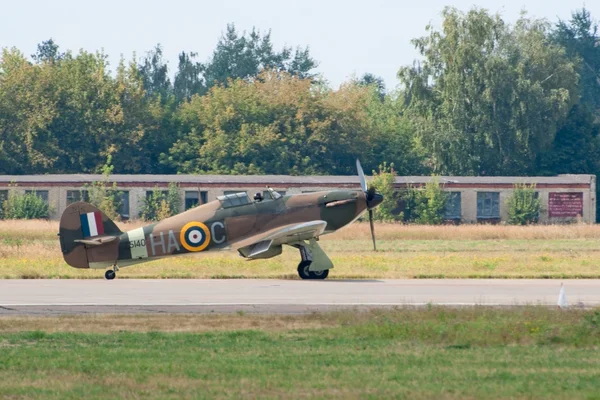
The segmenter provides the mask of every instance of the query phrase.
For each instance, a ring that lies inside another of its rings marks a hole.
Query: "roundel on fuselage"
[[[204,250],[210,243],[211,238],[210,231],[206,225],[200,222],[194,222],[186,223],[180,232],[180,241],[183,247],[189,251],[196,252]]]

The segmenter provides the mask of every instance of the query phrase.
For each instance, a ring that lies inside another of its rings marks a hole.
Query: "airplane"
[[[68,206],[61,217],[58,235],[64,259],[68,265],[77,268],[107,269],[104,276],[109,281],[115,278],[119,268],[170,256],[228,249],[237,250],[241,256],[249,260],[267,259],[282,254],[282,244],[299,249],[301,259],[297,269],[300,279],[326,279],[333,264],[317,242],[320,236],[334,232],[358,219],[364,212],[368,211],[374,251],[376,247],[373,220],[373,209],[383,201],[383,196],[368,186],[359,160],[356,161],[361,190],[337,190],[298,194],[282,195],[268,187],[269,200],[258,193],[252,202],[245,192],[221,196],[215,200],[152,224],[125,232],[121,231],[112,220],[93,205],[83,202],[77,202]]]

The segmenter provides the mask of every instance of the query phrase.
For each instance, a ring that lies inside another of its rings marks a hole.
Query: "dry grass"
[[[378,239],[387,240],[527,240],[540,239],[544,240],[559,239],[600,239],[600,225],[581,224],[557,225],[512,226],[508,225],[459,225],[435,226],[409,225],[385,223],[376,223],[376,234]],[[58,221],[32,220],[0,220],[0,239],[27,240],[37,239],[44,240],[57,239]],[[368,223],[355,223],[333,234],[324,236],[322,240],[343,240],[370,239],[370,229]],[[124,231],[134,229],[147,224],[140,221],[116,223]]]
[[[125,315],[121,314],[111,315],[102,314],[98,315],[70,315],[45,317],[29,316],[0,316],[0,333],[15,333],[25,331],[42,331],[50,333],[61,332],[99,333],[110,333],[127,331],[144,332],[160,331],[165,332],[200,332],[257,329],[267,331],[276,331],[302,329],[316,329],[336,326],[339,322],[339,318],[329,317],[325,314],[295,315],[252,315],[241,313],[235,314],[200,315],[188,314],[142,315]]]
[[[377,239],[390,240],[513,240],[525,240],[578,239],[600,239],[600,225],[579,224],[563,225],[542,225],[522,226],[500,225],[448,225],[440,226],[410,225],[383,223],[377,223],[375,227]],[[323,240],[335,240],[370,239],[370,228],[368,223],[356,223],[331,235],[324,236]]]
[[[600,264],[598,258],[600,247],[600,226],[590,225],[534,226],[525,227],[480,225],[448,226],[410,226],[395,224],[378,224],[376,230],[379,252],[373,253],[368,224],[356,223],[334,234],[324,236],[321,244],[337,267],[330,273],[330,278],[427,278],[436,277],[459,278],[600,278]],[[66,265],[62,257],[56,235],[58,223],[54,221],[0,221],[0,278],[102,278],[103,271],[74,269]],[[233,252],[205,253],[169,258],[123,269],[119,273],[119,278],[296,278],[297,251],[286,247],[282,256],[266,260],[248,262]],[[133,229],[143,224],[137,222],[120,224],[123,230]]]

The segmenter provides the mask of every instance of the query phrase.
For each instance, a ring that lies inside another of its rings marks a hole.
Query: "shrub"
[[[378,193],[382,194],[384,198],[382,203],[374,210],[374,219],[378,221],[394,221],[402,219],[402,215],[395,215],[392,210],[397,209],[399,197],[394,186],[396,174],[393,163],[390,164],[384,163],[379,166],[379,171],[373,171],[373,178],[369,184],[374,187]]]
[[[433,177],[430,181],[426,183],[425,188],[420,190],[420,198],[416,205],[416,216],[415,223],[433,225],[436,224],[441,224],[444,220],[445,209],[448,198],[448,194],[443,191],[439,181],[439,177]]]
[[[400,197],[404,207],[402,215],[402,221],[409,223],[415,223],[432,225],[437,224],[441,224],[444,220],[445,207],[448,200],[448,194],[443,191],[438,177],[434,177],[423,187],[414,187],[409,185]]]
[[[140,219],[151,221],[159,220],[178,214],[181,207],[181,203],[179,195],[178,186],[175,182],[171,182],[166,193],[160,191],[159,187],[155,186],[151,194],[147,198],[143,200],[140,215]]]
[[[538,222],[540,209],[541,209],[541,202],[537,196],[535,191],[536,185],[534,184],[528,185],[524,183],[514,185],[514,190],[507,200],[509,218],[508,223],[515,225],[526,225]]]
[[[102,168],[103,179],[101,181],[86,185],[86,190],[88,191],[89,203],[95,206],[110,218],[114,220],[119,220],[120,218],[119,210],[121,206],[121,202],[122,192],[117,190],[116,182],[110,183],[110,176],[112,173],[113,167],[111,164],[111,155],[108,155],[106,164]]]
[[[48,218],[50,210],[47,202],[45,201],[34,192],[22,194],[15,191],[14,189],[9,192],[8,198],[2,203],[2,214],[4,219],[31,219]]]

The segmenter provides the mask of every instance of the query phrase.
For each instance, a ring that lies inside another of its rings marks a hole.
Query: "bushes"
[[[159,190],[158,186],[155,186],[151,194],[144,199],[143,202],[140,213],[140,217],[144,220],[154,221],[163,219],[178,214],[181,207],[181,203],[178,191],[178,185],[174,182],[170,182],[167,193]]]
[[[409,223],[430,224],[441,224],[444,220],[444,214],[446,205],[448,198],[448,194],[443,191],[438,177],[434,177],[422,188],[417,188],[409,186],[406,191],[399,193],[395,190],[394,184],[396,175],[393,164],[389,164],[383,163],[379,168],[378,172],[373,171],[373,179],[371,183],[376,189],[380,193],[384,196],[384,200],[379,207],[375,208],[374,218],[379,221],[401,221]],[[401,204],[403,207],[403,211],[398,213]]]
[[[515,184],[513,193],[511,195],[507,200],[509,218],[508,223],[515,225],[526,225],[538,222],[541,206],[541,202],[537,196],[535,191],[536,185],[534,184],[528,185],[523,183],[521,184]]]
[[[50,212],[48,203],[34,192],[22,194],[12,190],[9,193],[8,197],[2,204],[2,211],[1,216],[5,219],[31,219],[48,218]]]
[[[373,178],[369,185],[374,187],[378,193],[382,194],[384,198],[383,202],[374,210],[374,219],[378,221],[396,221],[401,219],[401,215],[394,214],[394,210],[398,207],[398,194],[395,190],[394,185],[396,174],[393,163],[390,164],[384,163],[379,166],[379,172],[373,171]]]
[[[448,194],[443,191],[439,181],[439,177],[432,177],[431,180],[426,183],[425,188],[416,190],[415,203],[416,203],[415,212],[415,217],[414,222],[421,224],[431,225],[443,223],[446,204],[448,199]]]
[[[112,159],[112,155],[108,155],[106,163],[102,168],[102,173],[103,179],[98,182],[94,182],[90,185],[86,185],[86,190],[88,191],[89,203],[96,207],[113,220],[119,220],[120,218],[119,210],[121,206],[121,202],[122,192],[118,191],[117,188],[116,182],[110,183],[110,177],[114,168],[111,163]]]

